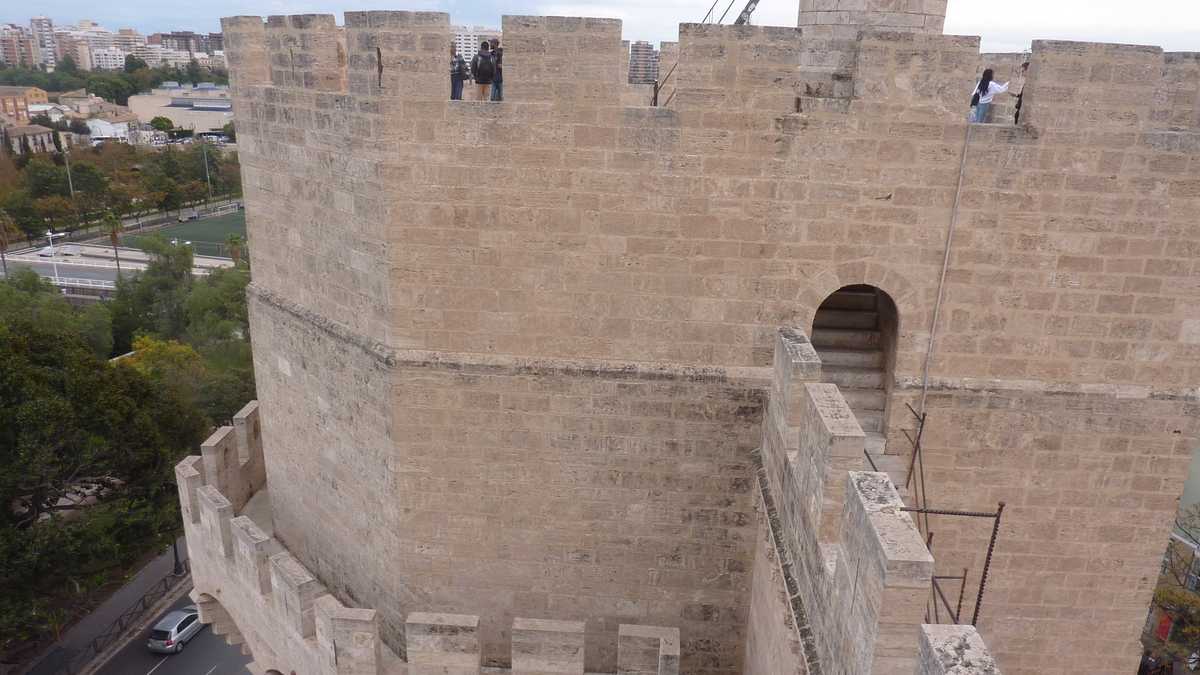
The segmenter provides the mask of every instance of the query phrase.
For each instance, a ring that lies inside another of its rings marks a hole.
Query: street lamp
[[[49,243],[50,256],[54,272],[54,276],[56,283],[59,281],[59,276],[57,266],[57,262],[54,249],[54,237],[62,237],[67,236],[67,233],[54,233],[47,229],[46,235],[48,239]]]

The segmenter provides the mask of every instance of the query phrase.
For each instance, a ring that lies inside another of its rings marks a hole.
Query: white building
[[[67,115],[65,114],[72,112],[71,108],[65,105],[54,103],[47,103],[45,104],[29,104],[28,109],[29,117],[31,118],[43,115],[47,116],[52,122],[59,122]]]
[[[144,44],[135,48],[133,54],[146,62],[149,67],[156,67],[162,65],[182,67],[187,65],[191,60],[192,56],[187,52],[165,48],[161,45],[155,44]]]
[[[48,69],[52,70],[56,64],[56,45],[53,22],[49,17],[37,16],[30,19],[30,27],[34,45],[34,55],[35,63],[44,65]]]
[[[146,38],[139,33],[135,29],[127,28],[121,28],[113,37],[114,46],[126,53],[133,53],[136,48],[146,44]]]
[[[483,26],[453,26],[451,30],[455,33],[454,43],[459,54],[469,63],[478,52],[481,42],[495,38],[500,39],[502,30]]]
[[[92,70],[122,70],[125,62],[126,52],[114,47],[109,48],[92,49],[90,53],[91,61]]]
[[[130,143],[132,135],[136,134],[138,123],[137,117],[131,114],[123,115],[103,115],[86,120],[92,142],[103,141],[114,141],[126,143]]]

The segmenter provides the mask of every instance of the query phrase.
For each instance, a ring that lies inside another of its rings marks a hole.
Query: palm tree
[[[245,242],[244,238],[239,235],[230,233],[226,238],[225,243],[229,250],[230,256],[233,260],[236,266],[240,263],[242,252]]]
[[[119,238],[122,228],[121,221],[109,210],[106,214],[103,220],[103,228],[108,232],[114,251],[114,255],[116,262],[118,279],[121,277],[121,269],[119,255]]]

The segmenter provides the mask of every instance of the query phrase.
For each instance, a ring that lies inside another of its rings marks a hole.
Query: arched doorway
[[[851,285],[839,289],[824,300],[815,314],[810,334],[813,346],[822,360],[823,380],[838,385],[867,436],[867,450],[873,455],[882,455],[884,450],[888,405],[892,388],[897,335],[899,331],[899,318],[895,303],[887,293],[873,286],[865,285]]]

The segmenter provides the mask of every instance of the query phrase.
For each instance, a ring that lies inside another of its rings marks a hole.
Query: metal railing
[[[121,638],[129,629],[143,619],[149,610],[189,577],[190,566],[189,561],[179,561],[183,571],[180,575],[172,571],[156,582],[134,603],[127,608],[101,633],[89,641],[86,647],[77,651],[62,647],[56,647],[41,661],[28,671],[28,675],[74,675],[84,670],[89,664]]]
[[[45,277],[45,280],[54,285],[61,286],[70,286],[96,288],[115,290],[117,282],[110,280],[63,277]]]

